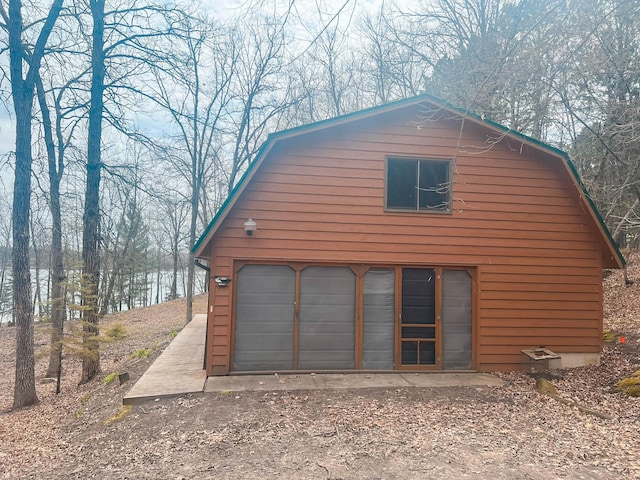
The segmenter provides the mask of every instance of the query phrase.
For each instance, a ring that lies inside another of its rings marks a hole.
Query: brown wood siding
[[[233,260],[288,262],[328,262],[340,264],[430,265],[478,267],[478,304],[476,309],[477,363],[478,370],[500,370],[518,368],[520,349],[542,346],[561,352],[600,352],[602,308],[601,283],[602,255],[591,220],[581,206],[580,197],[559,158],[549,157],[510,140],[488,147],[486,138],[475,128],[465,128],[461,138],[459,122],[426,123],[418,130],[405,115],[389,114],[343,126],[280,141],[264,161],[212,239],[212,275],[233,275]],[[385,160],[387,156],[454,159],[453,209],[452,213],[392,212],[384,210]],[[214,346],[206,362],[209,374],[228,373],[231,344],[233,283],[227,288],[215,287],[212,281],[209,344]],[[242,224],[252,217],[259,227],[252,237],[246,236]]]
[[[230,352],[231,327],[230,323],[231,315],[230,307],[232,297],[233,281],[226,287],[216,286],[213,275],[232,277],[231,261],[223,257],[212,258],[211,265],[211,277],[210,286],[208,322],[210,337],[208,344],[209,348],[206,363],[208,374],[213,375],[228,373],[228,364]]]

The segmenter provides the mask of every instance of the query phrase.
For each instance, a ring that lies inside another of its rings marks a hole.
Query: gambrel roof
[[[389,103],[318,122],[312,123],[270,134],[260,149],[256,157],[216,214],[192,249],[193,254],[198,258],[208,258],[210,254],[209,244],[229,212],[253,177],[276,144],[284,140],[353,122],[382,114],[416,106],[425,105],[450,113],[490,132],[496,132],[501,136],[506,137],[557,158],[569,175],[585,211],[592,220],[603,252],[603,261],[606,268],[622,268],[625,264],[624,258],[581,180],[577,171],[567,153],[550,145],[510,129],[497,123],[483,118],[469,111],[452,105],[429,94],[423,94]]]

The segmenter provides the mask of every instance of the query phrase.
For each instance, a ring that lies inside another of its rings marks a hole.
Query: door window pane
[[[419,357],[420,365],[434,365],[436,362],[436,356],[435,354],[436,350],[436,346],[435,342],[426,342],[422,341],[424,342],[419,342]]]
[[[402,324],[435,324],[435,271],[432,269],[403,269],[402,288]]]
[[[408,341],[402,341],[402,365],[418,365],[418,342]]]
[[[434,365],[436,362],[435,354],[436,350],[435,342],[431,341],[410,341],[402,340],[402,365]]]
[[[402,327],[402,334],[403,338],[414,338],[431,339],[435,339],[435,327]]]

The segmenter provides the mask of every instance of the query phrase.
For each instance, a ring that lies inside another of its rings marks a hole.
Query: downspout
[[[197,257],[194,261],[196,266],[206,271],[206,279],[205,284],[208,288],[209,283],[210,271],[210,267],[202,263]],[[205,348],[203,360],[203,369],[206,369],[206,364],[208,345],[207,338],[208,340],[208,329],[209,325],[208,318],[208,310],[207,313],[207,318],[205,334]],[[209,290],[207,287],[207,291]]]

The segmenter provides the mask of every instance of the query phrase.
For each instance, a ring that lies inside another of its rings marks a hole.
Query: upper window
[[[450,211],[451,197],[450,162],[445,160],[432,160],[397,158],[387,158],[386,194],[386,208],[391,209],[429,211],[439,211],[446,212]]]

